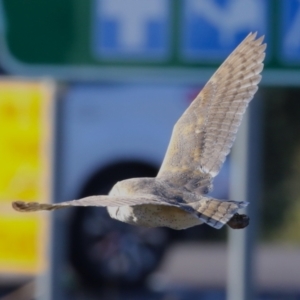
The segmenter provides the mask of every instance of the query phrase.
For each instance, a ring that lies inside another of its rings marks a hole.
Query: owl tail
[[[193,207],[198,218],[199,218],[205,223],[219,230],[224,225],[228,223],[229,226],[236,229],[243,228],[247,226],[249,222],[249,218],[245,215],[241,215],[237,214],[237,211],[247,206],[249,202],[228,201],[220,200],[212,198],[204,197],[199,201],[188,204]]]

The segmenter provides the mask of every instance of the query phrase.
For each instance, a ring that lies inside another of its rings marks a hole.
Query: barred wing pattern
[[[253,97],[258,88],[257,86],[261,79],[261,72],[263,68],[263,62],[265,55],[266,44],[262,44],[263,37],[256,39],[256,33],[250,33],[240,44],[224,62],[214,74],[196,98],[175,125],[173,131],[170,143],[168,149],[158,176],[179,187],[183,186],[190,190],[196,191],[200,193],[207,193],[211,186],[212,179],[218,174],[223,163],[231,148],[236,136],[237,131],[249,102]]]

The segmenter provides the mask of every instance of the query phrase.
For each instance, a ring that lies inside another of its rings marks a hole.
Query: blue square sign
[[[95,0],[95,6],[93,28],[93,43],[92,48],[96,57],[103,60],[109,59],[126,60],[132,61],[144,59],[151,60],[163,60],[168,58],[170,47],[169,43],[170,29],[170,0]]]
[[[292,63],[296,62],[300,63],[300,0],[281,0],[281,9],[280,11],[282,15],[281,30],[281,39],[280,43],[281,47],[281,59],[287,62]]]
[[[183,60],[192,62],[197,61],[210,62],[222,60],[227,56],[250,31],[258,31],[258,35],[266,34],[267,28],[267,22],[268,0],[215,0],[186,0],[182,2],[183,6],[182,21],[183,24],[181,32],[181,55]]]

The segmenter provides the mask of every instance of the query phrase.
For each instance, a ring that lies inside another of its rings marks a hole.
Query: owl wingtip
[[[254,32],[251,31],[246,37],[246,39],[251,39],[253,41],[260,41],[262,43],[265,38],[265,35],[264,34],[258,37],[258,31],[254,31]]]
[[[46,209],[42,206],[46,206],[45,205],[37,203],[38,202],[31,202],[19,201],[15,201],[11,203],[14,210],[21,212],[31,212]]]
[[[26,207],[27,209],[28,207],[28,203],[27,203],[23,201],[14,201],[13,203],[12,201],[12,206],[14,210],[21,212],[27,211]]]
[[[247,38],[251,38],[249,39],[255,40],[255,39],[257,35],[257,31],[253,32],[251,31],[247,36]]]

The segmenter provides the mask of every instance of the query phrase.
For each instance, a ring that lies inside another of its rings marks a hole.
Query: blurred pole
[[[257,97],[252,102],[242,123],[232,153],[232,165],[230,177],[230,199],[251,202],[245,211],[250,218],[250,223],[247,229],[237,230],[229,229],[228,262],[227,300],[251,300],[255,299],[255,286],[253,272],[254,268],[255,246],[257,228],[258,212],[257,208],[259,200],[261,180],[261,135],[261,118],[262,100]]]

